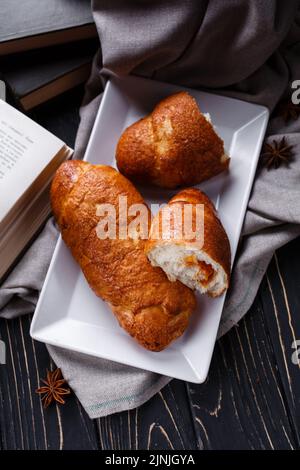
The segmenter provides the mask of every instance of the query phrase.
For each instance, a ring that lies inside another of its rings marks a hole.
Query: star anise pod
[[[285,122],[287,122],[292,119],[295,120],[300,116],[300,105],[294,104],[291,99],[289,101],[283,102],[279,105],[279,113]]]
[[[35,393],[42,395],[42,402],[45,409],[54,401],[61,404],[66,403],[62,397],[71,393],[70,388],[63,388],[62,385],[67,382],[62,377],[61,371],[58,367],[55,371],[47,371],[47,376],[46,380],[42,379],[41,380],[45,385],[37,389]]]
[[[264,145],[262,155],[263,160],[269,171],[272,168],[277,169],[283,164],[288,165],[291,160],[293,156],[293,145],[288,145],[285,136],[279,141],[273,140],[272,144],[266,143]]]

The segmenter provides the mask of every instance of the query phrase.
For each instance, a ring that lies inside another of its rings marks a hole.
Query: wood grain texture
[[[30,317],[26,316],[13,320],[1,320],[0,325],[1,337],[7,345],[7,364],[0,366],[0,426],[1,448],[6,449],[93,449],[98,448],[94,424],[87,416],[74,396],[68,400],[63,407],[53,405],[45,411],[42,407],[40,397],[34,392],[40,385],[40,379],[45,377],[47,369],[54,367],[50,359],[45,346],[32,340],[29,335]]]
[[[295,439],[299,449],[300,443],[300,338],[300,272],[299,259],[297,255],[300,251],[299,237],[298,239],[285,246],[275,254],[268,271],[261,286],[261,292],[262,306],[265,312],[269,312],[266,316],[266,321],[269,332],[273,350],[289,412],[289,418],[295,433]],[[296,364],[292,360],[292,356],[296,351],[297,347],[299,352]]]
[[[286,449],[295,448],[296,444],[290,424],[286,403],[275,361],[271,343],[260,304],[258,298],[246,319],[242,320],[239,326],[234,328],[222,339],[217,343],[208,380],[203,386],[188,385],[191,406],[193,411],[196,431],[199,437],[199,447],[206,449]]]
[[[299,305],[300,269],[295,252],[299,252],[300,237],[277,252],[271,263],[252,308],[245,318],[223,338],[217,343],[208,380],[204,386],[188,385],[194,417],[194,424],[201,448],[226,449],[299,449],[299,417],[300,383],[299,364],[294,365],[291,358],[293,352],[292,343],[300,337]]]
[[[137,409],[91,421],[74,395],[69,396],[64,407],[51,406],[43,411],[39,396],[34,393],[39,384],[39,379],[45,377],[47,368],[53,367],[46,348],[43,344],[32,341],[29,335],[30,316],[8,321],[0,319],[0,339],[5,341],[7,349],[7,365],[0,365],[0,449],[217,449],[299,449],[300,397],[300,382],[299,363],[292,363],[292,343],[300,339],[300,267],[296,254],[300,252],[300,237],[278,251],[271,263],[252,307],[242,322],[217,343],[208,379],[204,385],[194,385],[174,380],[148,402]],[[78,109],[82,93],[81,89],[57,99],[35,111],[33,118],[73,146],[78,122]]]
[[[174,380],[159,393],[148,402],[139,408],[125,413],[121,413],[97,420],[99,430],[100,442],[100,447],[105,450],[112,449],[146,449],[150,450],[165,449],[195,449],[197,446],[194,431],[191,425],[191,416],[189,407],[187,394],[184,382]]]

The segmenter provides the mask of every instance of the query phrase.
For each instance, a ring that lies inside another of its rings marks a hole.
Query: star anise
[[[279,141],[273,140],[272,144],[266,143],[264,145],[262,155],[263,160],[269,171],[272,168],[277,169],[283,164],[288,165],[291,160],[293,156],[293,145],[288,145],[285,136]]]
[[[300,116],[300,105],[294,104],[291,99],[289,101],[283,102],[279,105],[279,113],[285,122],[287,122],[292,119],[295,120]]]
[[[58,367],[55,371],[47,371],[47,376],[46,380],[42,379],[41,380],[45,385],[37,389],[35,393],[42,395],[42,402],[45,409],[54,401],[61,404],[66,403],[62,397],[71,393],[70,388],[63,388],[62,385],[67,382],[62,377],[61,371]]]

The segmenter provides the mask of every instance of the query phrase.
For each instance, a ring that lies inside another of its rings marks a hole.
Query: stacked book
[[[92,16],[90,0],[25,0],[21,2],[17,0],[1,0],[0,5],[1,26],[0,31],[0,68],[1,78],[15,97],[21,109],[26,111],[86,81],[90,73],[92,59],[98,47],[97,32]]]

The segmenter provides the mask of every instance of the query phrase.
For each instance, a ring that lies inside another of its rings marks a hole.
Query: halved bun
[[[172,198],[168,205],[164,206],[154,218],[151,225],[150,235],[145,247],[145,251],[152,265],[161,267],[171,281],[178,280],[189,287],[197,290],[201,293],[206,293],[213,297],[220,295],[229,287],[231,257],[230,244],[226,233],[218,217],[214,206],[208,197],[202,192],[194,188],[190,188],[182,191]],[[179,210],[182,215],[182,220],[195,231],[197,226],[196,219],[199,215],[196,208],[198,204],[203,206],[203,217],[199,221],[201,225],[199,229],[203,236],[186,239],[179,231],[176,218]],[[165,228],[162,222],[164,217],[170,221],[169,227]],[[191,212],[185,213],[183,207],[190,203]]]

